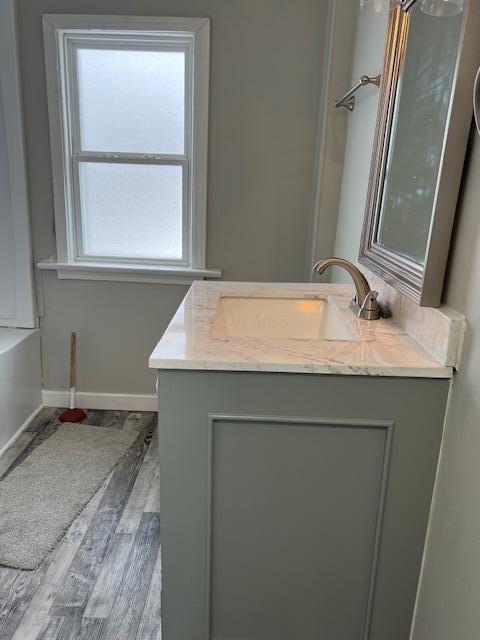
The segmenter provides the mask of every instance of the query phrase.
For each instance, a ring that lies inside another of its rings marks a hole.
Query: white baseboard
[[[42,409],[44,405],[42,403],[38,408],[34,410],[31,414],[19,428],[16,432],[10,439],[7,443],[0,448],[0,458],[5,452],[5,451],[11,447],[26,429],[34,418],[39,414]]]
[[[101,393],[87,392],[76,392],[76,404],[78,408],[88,409],[109,410],[153,411],[157,410],[157,395]],[[56,407],[69,407],[69,390],[42,390],[43,406]]]

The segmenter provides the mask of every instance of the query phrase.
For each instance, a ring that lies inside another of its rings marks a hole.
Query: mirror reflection
[[[421,265],[425,264],[425,259],[448,115],[452,87],[462,26],[462,0],[423,0],[414,4],[411,10],[407,45],[403,68],[400,75],[397,97],[393,116],[390,142],[376,238],[377,243]]]

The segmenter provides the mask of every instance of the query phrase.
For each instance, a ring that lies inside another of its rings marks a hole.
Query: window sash
[[[191,265],[192,231],[193,227],[192,212],[192,179],[191,161],[193,138],[193,43],[192,34],[180,39],[177,35],[162,34],[158,36],[139,37],[133,34],[125,35],[106,33],[94,35],[90,34],[76,34],[65,39],[63,74],[61,86],[64,92],[65,118],[69,132],[66,151],[68,159],[70,177],[66,195],[70,201],[67,211],[67,231],[68,251],[71,259],[86,262],[121,262],[127,264],[137,264],[139,259],[125,256],[97,255],[86,255],[83,248],[83,226],[80,189],[79,162],[99,162],[133,164],[157,164],[182,166],[182,257],[178,259],[155,259],[142,257],[141,262],[147,264],[186,266]],[[82,149],[80,134],[80,112],[78,102],[78,74],[76,53],[78,48],[86,48],[112,50],[128,50],[179,51],[185,52],[184,154],[143,153],[123,152],[101,152]]]
[[[128,36],[122,36],[122,42],[118,41],[118,36],[112,37],[112,45],[107,42],[109,36],[78,36],[65,38],[65,48],[64,83],[67,90],[66,98],[69,106],[71,149],[71,154],[76,154],[90,150],[81,148],[80,135],[80,114],[78,102],[78,78],[76,60],[76,53],[79,48],[88,48],[95,49],[136,51],[140,50],[184,52],[185,56],[185,98],[184,111],[185,115],[184,144],[184,156],[189,157],[192,151],[193,127],[193,43],[191,36],[186,40],[175,38],[167,43],[163,40],[167,37],[163,33],[157,40],[155,45],[150,37],[147,42],[137,37],[130,38],[127,43],[124,39]],[[144,158],[154,155],[164,156],[169,154],[144,154]]]
[[[182,258],[178,259],[169,258],[165,259],[141,257],[141,262],[147,264],[189,266],[189,245],[191,225],[190,188],[190,165],[186,158],[178,157],[158,157],[146,159],[139,154],[122,154],[122,157],[110,157],[106,154],[83,154],[72,157],[72,192],[73,206],[75,213],[71,222],[74,226],[70,235],[74,244],[72,248],[76,258],[84,262],[121,262],[127,264],[137,264],[140,259],[125,256],[101,255],[86,255],[83,248],[83,223],[80,196],[80,174],[78,166],[80,162],[132,164],[178,166],[182,166]]]

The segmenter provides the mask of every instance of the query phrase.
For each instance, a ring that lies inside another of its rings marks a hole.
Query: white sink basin
[[[258,297],[220,296],[211,331],[212,337],[246,337],[284,339],[326,340],[355,340],[340,313],[325,299],[274,297]]]

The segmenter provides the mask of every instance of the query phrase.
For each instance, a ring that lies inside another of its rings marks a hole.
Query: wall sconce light
[[[385,6],[385,0],[360,0],[360,11],[369,11],[377,14],[382,12]]]
[[[463,11],[464,5],[464,0],[421,0],[421,9],[425,14],[437,17],[449,17],[457,15]]]
[[[464,5],[464,0],[395,0],[396,4],[402,7],[403,11],[409,11],[418,1],[421,11],[425,14],[435,17],[449,17],[457,15],[463,11]]]

